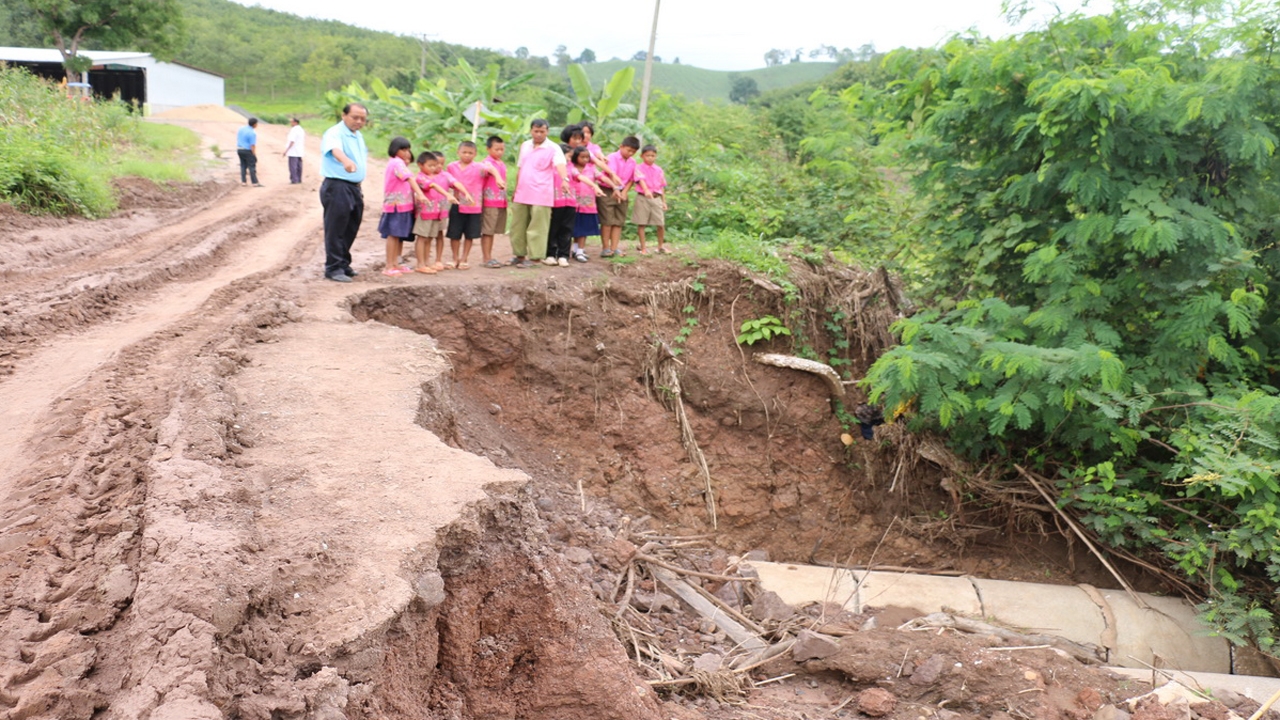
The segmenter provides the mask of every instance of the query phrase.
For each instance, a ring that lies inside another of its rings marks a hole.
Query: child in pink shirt
[[[618,183],[612,185],[612,191],[601,198],[598,204],[599,219],[602,227],[602,238],[603,250],[600,257],[622,256],[620,245],[622,227],[627,221],[628,200],[634,177],[635,167],[634,155],[640,148],[639,140],[633,136],[628,136],[623,141],[618,151],[609,155],[607,161],[612,177],[617,177]]]
[[[595,181],[597,168],[591,164],[590,151],[585,147],[577,147],[570,153],[569,168],[574,177],[572,182],[577,204],[577,211],[573,231],[574,241],[572,249],[574,259],[584,263],[588,261],[585,245],[587,237],[600,234],[597,210],[597,198],[605,193]]]
[[[465,188],[463,195],[465,202],[450,207],[446,235],[449,239],[455,268],[463,270],[470,268],[466,261],[474,240],[481,237],[482,196],[484,179],[487,174],[482,165],[474,162],[477,152],[476,144],[467,140],[458,145],[458,160],[448,165],[447,172]],[[466,240],[463,252],[459,257],[459,243],[464,236]]]
[[[485,172],[482,194],[481,242],[484,268],[501,268],[502,264],[492,257],[494,235],[505,232],[507,221],[507,169],[503,160],[506,145],[500,136],[490,136],[486,141],[487,157],[480,163]]]
[[[390,142],[388,152],[390,158],[384,176],[384,198],[381,217],[378,226],[379,233],[386,241],[386,259],[383,274],[392,277],[413,271],[409,267],[398,265],[404,241],[412,238],[415,199],[425,200],[420,190],[412,181],[414,176],[409,170],[407,163],[413,158],[409,141],[402,137],[395,137]]]
[[[667,184],[664,171],[656,163],[657,151],[654,145],[646,145],[641,152],[642,163],[635,169],[635,180],[639,193],[632,213],[631,222],[638,226],[639,254],[646,254],[646,227],[655,226],[658,238],[658,252],[664,254],[672,252],[665,244],[665,212],[668,208],[665,198]]]
[[[420,171],[415,179],[415,183],[424,194],[424,200],[420,202],[414,228],[418,241],[415,251],[417,263],[416,271],[425,274],[435,274],[438,268],[430,263],[431,243],[435,242],[438,263],[443,253],[444,229],[449,205],[456,202],[456,198],[450,190],[461,185],[442,169],[441,157],[435,152],[425,151],[417,159]]]

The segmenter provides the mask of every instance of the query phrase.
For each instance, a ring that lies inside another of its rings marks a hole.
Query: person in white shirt
[[[287,157],[291,184],[300,184],[302,180],[302,164],[304,153],[305,132],[297,118],[290,118],[290,129],[288,133],[286,147],[283,156]]]

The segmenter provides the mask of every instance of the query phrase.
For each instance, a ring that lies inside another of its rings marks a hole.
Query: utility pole
[[[661,0],[655,0],[655,7],[651,32],[642,83],[641,99],[638,114],[638,121],[643,124],[646,120],[648,102],[650,91],[651,79],[658,22],[660,5]]]
[[[425,68],[427,55],[429,48],[428,38],[435,36],[424,33],[418,38],[422,49],[420,61],[420,79],[425,77]]]

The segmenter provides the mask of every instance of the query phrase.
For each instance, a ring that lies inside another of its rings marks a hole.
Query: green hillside
[[[763,92],[821,80],[839,67],[839,63],[819,62],[800,62],[737,72],[709,70],[686,65],[655,63],[653,69],[652,86],[671,94],[683,94],[686,98],[704,100],[729,98],[732,76],[749,77],[755,79],[759,90]],[[637,84],[643,72],[644,62],[614,60],[583,65],[594,86],[598,87],[616,71],[628,65],[636,68]]]

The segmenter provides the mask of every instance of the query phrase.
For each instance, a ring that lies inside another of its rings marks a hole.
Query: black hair
[[[503,143],[505,142],[503,138],[496,135],[492,135],[487,138],[485,142],[486,148],[491,148],[497,143]]]
[[[560,143],[560,147],[563,152],[568,153],[574,148],[565,143]]]
[[[289,121],[296,124],[300,124],[300,120],[296,117],[291,117]]]
[[[416,164],[424,164],[435,158],[434,157],[434,153],[431,151],[424,151],[419,153],[416,159]]]
[[[443,161],[447,159],[445,153],[438,151],[434,151],[433,154],[436,159]]]
[[[358,107],[367,111],[367,107],[360,103],[349,103],[344,105],[342,109],[342,113],[344,116],[350,114],[351,109]]]
[[[251,127],[255,127],[259,122],[256,117],[250,117],[248,120],[248,125]]]
[[[639,150],[640,146],[639,140],[634,136],[628,136],[621,142],[621,147],[629,147],[635,150]]]
[[[460,142],[458,146],[459,149],[466,148],[476,149],[477,147],[475,143],[469,140],[465,140]]]
[[[574,136],[583,137],[581,126],[572,124],[564,126],[560,134],[560,139],[567,144]]]
[[[390,141],[388,152],[388,157],[394,157],[402,150],[411,148],[411,144],[409,140],[403,137],[397,136]]]
[[[530,124],[531,129],[539,127],[549,127],[548,123],[545,119],[537,118],[532,120]]]
[[[580,147],[573,148],[570,157],[570,163],[576,166],[577,164],[577,158],[581,155],[588,155],[588,162],[590,162],[590,152],[585,146],[578,146]]]
[[[656,153],[657,149],[655,145],[649,144],[644,146],[641,150],[641,154],[647,153],[652,151]]]
[[[595,132],[595,128],[593,122],[585,121],[579,125],[584,130],[590,130],[594,139]]]

